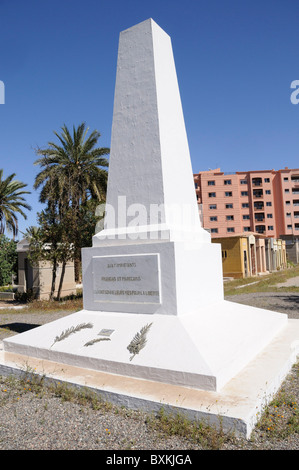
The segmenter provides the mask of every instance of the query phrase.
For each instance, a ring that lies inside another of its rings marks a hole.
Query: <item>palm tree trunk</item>
[[[64,279],[66,266],[66,261],[63,261],[62,265],[62,269],[59,284],[57,297],[58,301],[59,301],[61,297],[61,293]]]
[[[81,264],[81,260],[79,258],[75,258],[74,261],[75,278],[75,280],[78,284],[80,281]]]
[[[53,261],[52,272],[52,279],[51,290],[49,300],[51,300],[52,301],[54,297],[56,281],[57,263],[56,257]]]

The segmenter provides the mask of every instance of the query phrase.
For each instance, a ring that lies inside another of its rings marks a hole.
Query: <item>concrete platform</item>
[[[264,407],[278,390],[282,382],[297,359],[299,352],[299,320],[289,320],[286,327],[244,368],[219,391],[207,391],[149,380],[119,375],[66,364],[5,351],[0,349],[0,374],[5,376],[31,373],[44,376],[46,380],[63,382],[78,387],[87,387],[99,393],[104,400],[133,409],[139,409],[156,412],[162,407],[167,411],[180,412],[192,419],[203,419],[211,424],[220,425],[227,431],[232,430],[248,439]]]
[[[14,336],[4,339],[4,351],[98,371],[208,391],[218,391],[240,372],[252,360],[279,334],[288,326],[288,315],[226,301],[221,301],[199,308],[196,313],[181,315],[137,314],[83,310]],[[134,357],[130,351],[131,340],[148,326],[144,346]],[[75,330],[72,334],[63,334]]]

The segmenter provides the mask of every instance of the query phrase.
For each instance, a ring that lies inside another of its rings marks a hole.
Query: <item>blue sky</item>
[[[26,183],[32,194],[26,198],[33,208],[26,221],[19,219],[20,231],[36,223],[36,212],[42,208],[38,201],[39,193],[32,188],[38,168],[32,164],[36,161],[35,147],[45,147],[64,123],[71,127],[85,121],[91,130],[96,129],[101,133],[100,146],[110,146],[110,139],[119,32],[151,17],[171,36],[184,113],[192,163],[194,172],[220,167],[225,172],[261,169],[299,168],[299,107],[290,102],[291,82],[299,79],[299,30],[298,26],[299,4],[297,0],[103,0],[0,0],[0,79],[5,85],[5,104],[0,105],[0,168],[4,169],[5,176],[15,172],[17,178]]]

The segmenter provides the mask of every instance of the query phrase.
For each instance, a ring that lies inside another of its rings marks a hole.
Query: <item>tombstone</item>
[[[84,309],[79,312],[4,341],[5,351],[35,357],[82,368],[87,371],[93,370],[107,373],[119,378],[117,389],[120,394],[127,394],[122,388],[124,377],[141,379],[139,383],[163,384],[195,390],[217,392],[229,384],[278,336],[288,328],[287,315],[225,301],[223,291],[221,248],[219,244],[211,243],[210,235],[202,228],[199,218],[187,139],[170,38],[153,20],[149,19],[121,33],[119,43],[106,210],[103,229],[93,237],[93,247],[82,249]],[[63,336],[63,331],[71,334]]]

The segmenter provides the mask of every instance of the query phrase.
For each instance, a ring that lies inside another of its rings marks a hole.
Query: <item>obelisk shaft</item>
[[[175,232],[186,231],[187,226],[198,237],[207,240],[207,234],[200,225],[188,144],[179,90],[170,37],[151,19],[150,19],[120,33],[115,92],[107,198],[107,207],[113,208],[114,217],[109,217],[109,209],[105,220],[106,228],[111,231],[120,229],[125,231],[130,223],[128,214],[132,216],[138,212],[140,223],[145,231],[150,230],[156,224],[169,232],[169,240]]]

